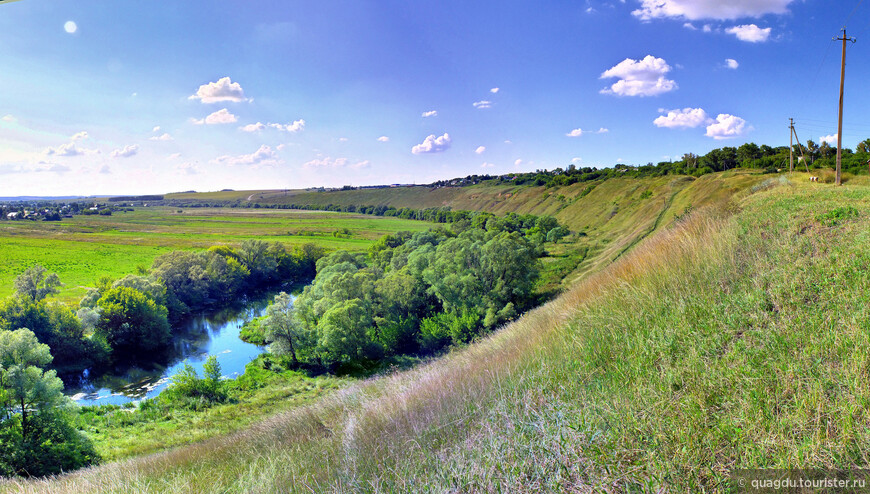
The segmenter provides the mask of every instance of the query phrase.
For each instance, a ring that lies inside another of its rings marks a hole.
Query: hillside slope
[[[766,178],[757,171],[733,170],[726,172],[705,175],[699,178],[684,176],[675,177],[621,178],[580,183],[561,187],[493,185],[483,184],[466,187],[403,187],[315,192],[299,190],[277,191],[244,191],[192,194],[169,194],[167,199],[208,201],[233,198],[254,204],[271,205],[331,205],[344,206],[383,205],[398,208],[406,207],[415,209],[449,207],[454,210],[486,211],[499,215],[511,213],[553,216],[578,235],[569,240],[569,244],[550,253],[554,258],[571,257],[571,252],[585,251],[585,255],[564,260],[572,274],[564,273],[563,287],[567,287],[584,275],[596,271],[614,260],[658,228],[666,226],[689,209],[719,204],[729,200],[734,194]]]
[[[573,289],[488,338],[424,366],[360,383],[332,394],[318,404],[281,415],[247,432],[124,463],[102,466],[49,481],[8,483],[6,489],[39,492],[445,492],[546,492],[730,490],[728,474],[735,468],[864,467],[870,445],[870,330],[870,235],[870,191],[864,182],[837,188],[769,179],[724,207],[703,208],[647,239],[605,269],[587,277]]]

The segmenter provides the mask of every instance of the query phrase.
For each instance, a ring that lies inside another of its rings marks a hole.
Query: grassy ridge
[[[741,209],[705,208],[639,244],[606,269],[585,278],[574,289],[481,342],[425,366],[347,387],[310,406],[288,412],[238,435],[124,463],[102,466],[52,481],[9,483],[6,488],[39,491],[235,492],[558,491],[665,489],[675,491],[728,490],[727,473],[737,467],[845,467],[865,465],[870,442],[870,387],[867,382],[870,353],[870,273],[866,269],[870,256],[870,192],[863,183],[837,188],[782,185],[735,202]]]
[[[14,278],[33,264],[40,263],[52,272],[57,272],[66,285],[60,295],[61,299],[76,300],[85,293],[84,286],[93,286],[94,279],[104,274],[117,278],[136,271],[137,266],[150,267],[154,258],[168,251],[180,249],[206,248],[218,244],[237,244],[246,239],[253,238],[293,245],[312,242],[330,249],[364,250],[384,234],[400,231],[418,231],[430,228],[432,224],[418,221],[329,212],[209,208],[182,210],[174,208],[145,208],[110,216],[77,216],[57,222],[7,221],[0,224],[0,296],[10,296]],[[334,235],[346,228],[352,233]]]

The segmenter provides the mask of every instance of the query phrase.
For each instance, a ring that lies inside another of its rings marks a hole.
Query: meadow
[[[280,414],[241,433],[122,463],[99,466],[57,479],[8,482],[6,489],[39,492],[135,491],[140,492],[446,492],[659,492],[733,491],[728,475],[736,468],[849,468],[864,465],[870,449],[870,398],[866,362],[870,361],[867,254],[870,250],[870,196],[865,183],[836,188],[810,184],[800,177],[773,179],[744,190],[723,207],[698,209],[643,241],[606,268],[586,277],[570,291],[485,339],[423,366],[347,386],[305,406]]]
[[[14,278],[33,264],[41,264],[51,272],[57,272],[65,285],[58,296],[63,301],[77,301],[99,276],[107,275],[116,278],[136,272],[138,268],[149,268],[154,258],[170,250],[203,249],[220,244],[235,245],[246,239],[277,241],[289,246],[313,243],[328,249],[364,250],[384,234],[400,231],[423,231],[435,225],[427,222],[333,212],[221,208],[182,209],[163,207],[149,207],[107,216],[96,215],[67,218],[60,222],[0,221],[0,297],[12,295]]]

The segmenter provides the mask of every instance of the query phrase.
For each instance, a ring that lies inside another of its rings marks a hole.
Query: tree
[[[294,366],[299,364],[297,352],[302,349],[307,339],[307,335],[302,326],[297,320],[292,300],[289,294],[282,292],[275,296],[274,302],[267,309],[266,318],[263,322],[266,341],[270,342],[269,351],[277,355],[290,355]]]
[[[361,300],[357,299],[343,301],[330,308],[318,323],[318,345],[322,360],[327,364],[342,362],[347,362],[372,355],[372,341],[369,337],[368,331],[374,324],[369,310]]]
[[[37,264],[29,268],[15,279],[14,284],[14,289],[17,295],[21,297],[26,297],[36,301],[43,300],[47,295],[58,293],[58,287],[62,285],[58,276],[55,272],[46,276],[47,270],[42,266]]]
[[[97,304],[102,310],[100,319],[96,327],[96,333],[103,336],[114,352],[134,353],[140,351],[149,352],[168,344],[170,332],[166,308],[157,304],[150,297],[135,289],[127,287],[117,287],[106,292]]]
[[[40,344],[33,332],[25,328],[13,331],[0,331],[0,403],[8,420],[13,409],[17,409],[21,413],[22,438],[26,440],[29,433],[29,418],[31,414],[67,403],[68,399],[62,394],[63,384],[53,369],[46,372],[41,369],[53,360],[48,345]]]

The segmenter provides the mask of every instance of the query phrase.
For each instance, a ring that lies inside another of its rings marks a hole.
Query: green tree
[[[362,300],[354,299],[341,302],[330,308],[318,323],[318,345],[322,361],[327,364],[352,361],[373,355],[372,341],[368,333],[373,324],[372,316]]]
[[[57,274],[53,273],[46,275],[47,271],[43,266],[37,264],[29,268],[15,279],[14,284],[14,289],[16,294],[21,297],[26,297],[32,300],[37,301],[41,300],[48,295],[57,293],[59,288],[62,284]]]
[[[298,365],[298,352],[305,349],[308,343],[307,333],[297,319],[291,296],[284,291],[274,297],[274,302],[267,308],[266,317],[262,324],[265,331],[265,338],[269,345],[269,351],[277,355],[290,355],[293,365]]]
[[[63,383],[56,375],[55,370],[43,371],[42,367],[47,366],[52,360],[49,347],[39,342],[33,332],[25,328],[12,331],[0,331],[0,403],[8,419],[12,410],[18,410],[21,415],[21,424],[22,438],[26,440],[30,431],[29,418],[32,414],[68,403],[68,399],[62,393]]]
[[[135,289],[127,287],[110,288],[97,303],[102,310],[95,331],[104,338],[113,351],[130,354],[151,351],[166,345],[169,341],[170,331],[166,308],[157,304],[150,297]]]

